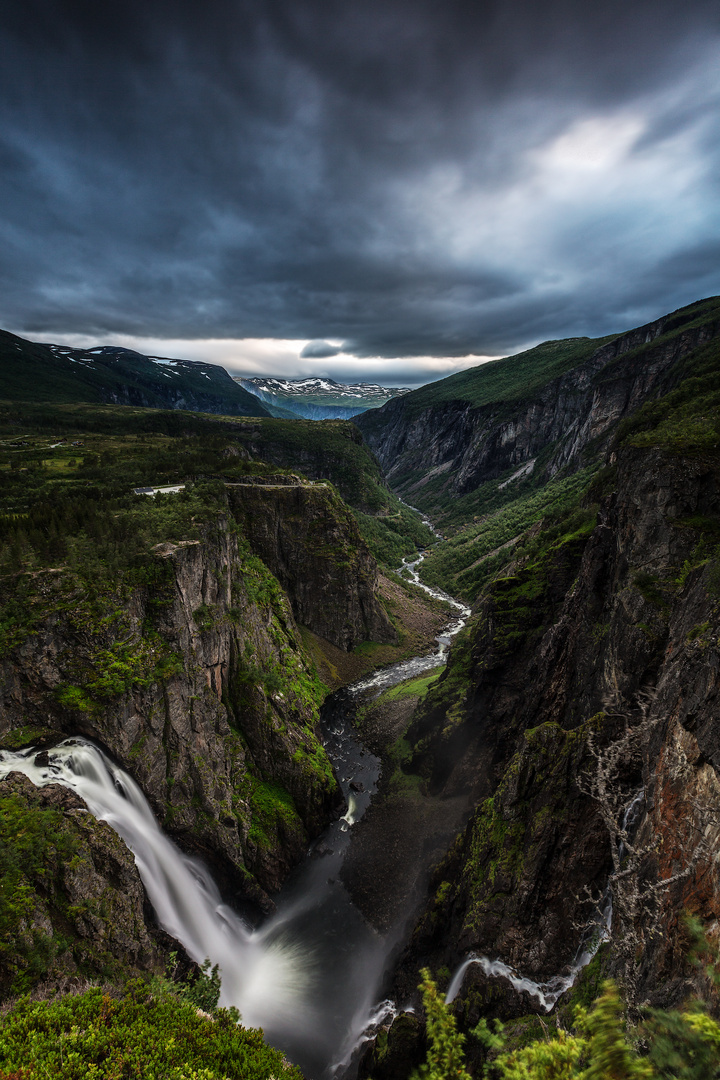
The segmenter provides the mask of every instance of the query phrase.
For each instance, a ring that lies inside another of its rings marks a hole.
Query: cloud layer
[[[218,0],[204,9],[188,0],[94,4],[87,0],[11,0],[0,17],[0,160],[0,325],[39,338],[118,335],[165,340],[280,339],[293,342],[314,371],[345,358],[497,355],[545,338],[618,331],[720,289],[719,9],[714,2],[665,0],[600,0],[591,7],[567,0],[437,3],[427,0]]]

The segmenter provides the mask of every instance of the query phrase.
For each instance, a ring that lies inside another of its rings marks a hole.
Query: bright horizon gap
[[[107,345],[128,348],[145,355],[206,362],[223,367],[234,377],[275,377],[284,379],[329,378],[340,383],[372,382],[387,386],[420,386],[500,358],[496,356],[471,354],[461,357],[444,357],[422,356],[389,358],[377,357],[363,358],[339,351],[335,355],[318,358],[300,355],[312,339],[249,338],[245,339],[208,338],[204,339],[165,338],[124,334],[101,334],[97,335],[64,333],[39,336],[25,331],[13,330],[15,334],[37,342],[86,349]]]

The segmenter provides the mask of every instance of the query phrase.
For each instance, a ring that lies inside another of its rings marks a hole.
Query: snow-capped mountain
[[[370,383],[342,384],[328,378],[315,377],[291,380],[275,378],[246,378],[237,377],[236,381],[245,389],[260,399],[271,411],[280,416],[298,416],[309,419],[348,418],[370,409],[379,408],[392,398],[409,393],[411,389],[403,387],[386,387]]]
[[[104,346],[82,349],[63,345],[36,343],[0,330],[0,379],[5,399],[23,401],[96,402],[152,408],[197,411],[226,415],[268,417],[270,413],[257,398],[246,391],[220,366],[202,362],[148,356],[122,347]]]

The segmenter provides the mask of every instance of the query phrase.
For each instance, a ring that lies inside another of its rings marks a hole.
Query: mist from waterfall
[[[130,776],[94,744],[81,737],[68,738],[39,757],[36,747],[16,752],[0,751],[0,780],[15,770],[24,774],[37,786],[58,783],[75,791],[95,817],[108,822],[132,851],[159,924],[200,964],[207,958],[220,969],[222,983],[220,1005],[237,1007],[246,1026],[262,1027],[269,1042],[284,1051],[313,1080],[329,1080],[344,1069],[373,1026],[395,1015],[395,1004],[378,998],[389,956],[402,938],[402,922],[382,937],[361,915],[341,881],[340,872],[354,824],[363,816],[377,788],[381,762],[354,737],[346,716],[359,695],[375,693],[445,663],[451,638],[463,627],[470,610],[442,592],[423,585],[417,572],[421,555],[402,567],[429,595],[447,600],[459,614],[437,638],[436,651],[392,666],[331,696],[323,711],[323,740],[348,806],[346,814],[327,828],[275,899],[277,911],[258,928],[252,928],[223,902],[208,870],[197,860],[182,853],[160,828],[142,791]]]
[[[55,783],[74,789],[96,818],[107,821],[130,848],[160,924],[169,934],[181,942],[192,959],[200,963],[207,957],[219,964],[222,974],[221,1004],[237,1006],[247,1026],[264,1026],[272,1017],[273,1025],[301,1029],[314,1021],[308,992],[313,978],[312,960],[293,940],[271,935],[271,924],[258,931],[253,931],[223,902],[209,873],[201,863],[181,853],[160,829],[142,791],[126,772],[112,763],[100,749],[83,739],[71,738],[50,750],[47,765],[35,764],[36,751],[3,752],[0,762],[0,777],[12,771],[23,772],[37,787]]]

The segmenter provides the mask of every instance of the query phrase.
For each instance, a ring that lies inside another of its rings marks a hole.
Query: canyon
[[[720,749],[716,729],[720,595],[720,406],[717,383],[720,306],[709,299],[610,340],[552,343],[401,396],[355,420],[393,489],[446,533],[417,569],[442,597],[424,599],[408,566],[379,566],[369,544],[380,524],[400,529],[409,511],[389,502],[371,459],[358,474],[346,463],[365,450],[355,427],[341,424],[338,444],[297,443],[300,422],[254,419],[218,428],[217,460],[236,474],[217,473],[201,507],[147,549],[141,567],[94,586],[71,566],[37,565],[12,572],[32,618],[13,622],[3,651],[0,743],[8,755],[32,744],[40,760],[68,735],[90,738],[138,784],[160,825],[185,853],[204,859],[225,898],[252,924],[269,917],[315,842],[315,866],[335,856],[323,830],[350,827],[350,854],[336,870],[356,914],[387,942],[366,979],[376,998],[358,992],[357,1049],[336,1073],[403,1080],[427,1050],[417,989],[422,967],[430,967],[444,992],[462,968],[450,1008],[467,1040],[469,1069],[480,1076],[487,1050],[470,1035],[482,1018],[502,1020],[507,1031],[536,1030],[546,1006],[532,988],[568,974],[602,904],[612,900],[611,929],[554,1009],[570,1025],[573,1006],[610,974],[620,982],[631,1006],[673,1007],[706,988],[692,963],[683,917],[689,911],[717,943],[720,885],[716,855],[720,814]],[[13,813],[42,824],[50,876],[28,865],[24,886],[36,899],[18,915],[26,948],[3,958],[1,983],[7,996],[30,982],[68,989],[74,979],[118,972],[162,969],[173,946],[154,918],[132,860],[102,822],[90,826],[76,795],[53,786],[36,789],[13,771],[0,789]],[[362,819],[351,808],[376,782],[352,780],[331,759],[319,709],[330,691],[363,678],[356,697],[342,708],[380,762],[379,792]],[[372,670],[424,651],[451,617],[446,599],[459,580],[468,617],[445,655],[373,684]],[[479,555],[481,532],[492,527],[502,542]],[[332,1075],[333,1061],[317,1059],[308,1076]],[[89,869],[69,877],[65,851]],[[468,570],[493,567],[476,588]]]

